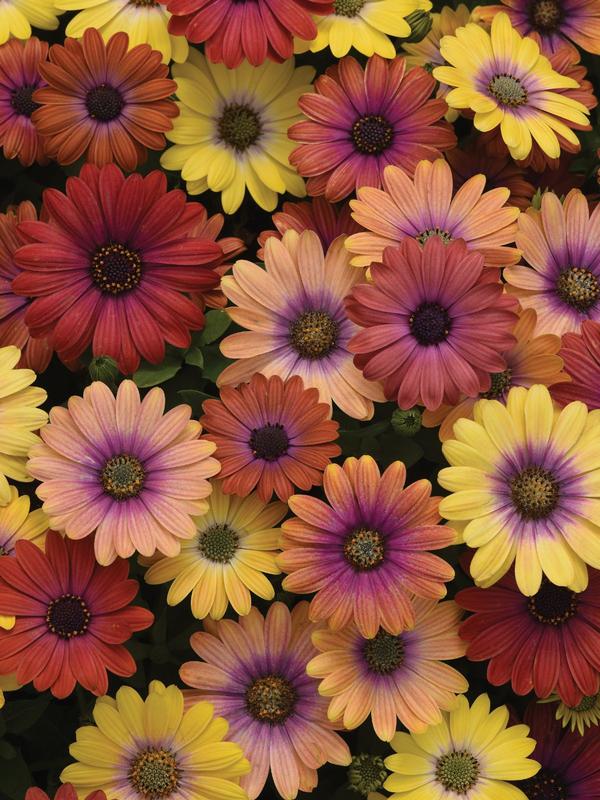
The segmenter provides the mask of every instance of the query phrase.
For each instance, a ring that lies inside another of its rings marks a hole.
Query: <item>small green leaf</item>
[[[200,344],[204,345],[209,344],[217,340],[227,330],[231,323],[231,319],[225,311],[221,310],[211,310],[206,315],[205,327],[201,332],[199,338]]]
[[[214,399],[214,397],[202,391],[196,390],[179,390],[177,394],[181,401],[191,406],[192,410],[192,415],[196,418],[201,415],[203,410],[202,407],[204,400],[210,399]]]
[[[164,360],[160,364],[154,365],[147,362],[143,362],[139,369],[133,374],[133,379],[137,386],[141,388],[145,388],[159,385],[173,377],[181,368],[182,362],[180,353],[167,353]]]
[[[204,367],[204,357],[201,349],[196,346],[191,346],[186,352],[184,358],[185,362],[190,365],[195,366],[201,369]]]
[[[48,695],[41,695],[36,698],[29,700],[15,700],[9,699],[3,711],[7,732],[14,734],[18,734],[27,730],[35,724],[45,712],[49,704],[50,699]]]

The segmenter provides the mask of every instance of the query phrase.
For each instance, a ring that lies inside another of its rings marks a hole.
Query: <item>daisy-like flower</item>
[[[388,775],[382,756],[376,754],[366,753],[361,753],[357,755],[354,755],[347,773],[349,788],[353,790],[369,800],[385,800],[384,796],[375,791],[383,786],[383,784]]]
[[[132,687],[123,686],[116,693],[116,697],[105,696],[98,699],[93,710],[95,725],[81,726],[76,733],[76,741],[68,748],[76,763],[67,766],[60,775],[62,782],[71,782],[82,799],[93,787],[103,790],[110,799],[119,797],[135,800],[194,800],[198,798],[218,798],[222,800],[247,800],[245,792],[239,785],[239,777],[248,772],[250,766],[239,745],[224,740],[228,730],[226,719],[215,717],[210,703],[200,702],[185,712],[183,694],[176,685],[166,686],[158,681],[151,681],[145,701]]]
[[[516,725],[508,727],[509,713],[505,705],[490,712],[489,696],[482,694],[470,705],[465,696],[460,697],[456,708],[449,713],[445,713],[441,722],[422,733],[397,733],[391,743],[395,754],[385,759],[385,766],[394,773],[384,782],[384,788],[393,793],[390,800],[411,800],[418,797],[451,800],[526,800],[529,796],[506,782],[529,778],[538,772],[541,764],[527,757],[534,751],[536,741],[528,737],[529,729],[527,725]]]
[[[495,399],[505,402],[508,392],[512,386],[523,386],[528,388],[536,384],[559,387],[569,381],[569,375],[562,371],[563,359],[558,355],[561,345],[559,337],[549,334],[535,336],[536,314],[532,308],[520,312],[519,320],[511,332],[516,340],[515,344],[503,353],[507,366],[503,372],[491,374],[491,387],[477,397],[465,397],[455,406],[442,405],[437,411],[425,410],[422,416],[422,424],[426,427],[436,427],[440,424],[439,437],[442,442],[453,437],[453,424],[460,418],[473,419],[473,407],[479,398]]]
[[[93,541],[72,542],[51,531],[47,533],[45,553],[31,542],[21,539],[16,545],[14,558],[0,558],[0,614],[16,616],[16,623],[11,630],[0,629],[0,674],[15,673],[17,681],[22,685],[32,681],[38,693],[49,689],[56,698],[64,698],[71,694],[77,682],[96,695],[104,695],[108,687],[108,671],[124,677],[132,676],[137,667],[133,658],[123,645],[135,631],[143,630],[152,624],[154,617],[147,609],[130,605],[137,592],[138,582],[127,579],[129,564],[122,559],[108,567],[101,567],[95,562]]]
[[[54,0],[3,0],[0,10],[0,45],[5,43],[11,37],[18,39],[30,39],[33,26],[44,30],[55,30],[60,25],[56,13],[56,8]]]
[[[451,66],[441,66],[434,69],[434,77],[454,88],[446,97],[449,106],[458,109],[470,109],[475,112],[474,125],[480,131],[490,131],[500,126],[501,135],[513,158],[517,160],[524,159],[530,154],[534,140],[549,157],[556,158],[560,155],[559,135],[578,148],[579,142],[569,123],[587,126],[589,112],[583,104],[554,90],[578,86],[576,81],[555,71],[546,57],[541,55],[537,43],[529,37],[524,38],[513,28],[507,15],[501,12],[495,16],[489,33],[477,24],[471,23],[457,29],[454,36],[444,37],[441,43],[441,54]]]
[[[61,785],[57,790],[54,796],[54,800],[78,800],[76,792],[72,784],[67,783]],[[26,792],[24,800],[51,800],[48,794],[42,790],[36,787],[31,787]],[[105,792],[96,790],[86,795],[84,800],[107,800]]]
[[[569,727],[572,733],[577,730],[580,736],[584,736],[587,728],[596,727],[600,724],[600,692],[590,696],[584,696],[580,702],[574,706],[570,706],[564,703],[556,693],[552,695],[543,703],[552,703],[555,714],[555,719],[561,721],[563,728]]]
[[[166,0],[55,0],[56,8],[62,11],[79,12],[71,19],[66,28],[66,36],[80,39],[88,28],[97,28],[107,42],[114,33],[123,32],[128,35],[130,48],[141,44],[148,44],[152,49],[161,53],[163,62],[168,63],[172,60],[179,63],[185,61],[188,55],[188,44],[184,36],[172,35],[168,30],[170,15],[166,8]]]
[[[157,549],[166,556],[179,555],[181,539],[192,539],[197,533],[193,517],[206,513],[211,487],[207,479],[219,471],[219,463],[210,456],[216,446],[211,442],[197,440],[202,428],[198,422],[190,420],[191,408],[181,404],[164,414],[165,396],[161,388],[149,390],[141,403],[138,389],[131,380],[120,383],[115,399],[107,385],[97,380],[84,390],[83,397],[70,397],[67,408],[55,407],[50,411],[50,423],[42,432],[43,442],[30,450],[29,468],[41,484],[36,490],[52,527],[75,539],[81,539],[95,532],[94,540],[96,557],[100,564],[109,564],[118,556],[127,558],[136,550],[148,557]]]
[[[48,337],[64,362],[76,359],[91,345],[94,356],[112,356],[126,375],[137,370],[142,356],[151,363],[161,363],[165,354],[165,341],[176,347],[190,347],[190,329],[200,329],[205,322],[201,309],[182,293],[214,288],[220,278],[213,269],[222,260],[222,250],[215,242],[191,235],[193,229],[201,220],[202,206],[187,202],[183,190],[167,191],[166,176],[156,169],[143,177],[137,174],[125,177],[118,167],[85,165],[78,177],[67,178],[66,195],[53,188],[44,191],[45,221],[23,221],[19,227],[30,243],[19,248],[14,258],[23,272],[13,280],[12,287],[17,294],[34,298],[24,317],[33,337]]]
[[[422,479],[405,488],[406,470],[402,461],[393,462],[382,474],[373,458],[365,455],[359,459],[347,458],[343,465],[332,464],[324,472],[324,492],[328,502],[306,495],[294,495],[287,502],[296,517],[283,522],[282,551],[277,563],[288,575],[282,584],[286,590],[302,594],[317,592],[311,602],[310,617],[316,621],[327,620],[332,630],[339,631],[353,621],[363,637],[373,639],[381,627],[394,636],[415,625],[416,612],[409,593],[428,599],[440,599],[447,593],[444,583],[452,579],[454,571],[450,565],[428,551],[443,548],[456,542],[453,529],[437,525],[439,498],[431,496],[431,483]]]
[[[590,410],[600,408],[600,322],[585,320],[581,326],[581,333],[567,333],[563,335],[560,355],[563,359],[566,373],[570,376],[570,382],[553,387],[552,394],[555,400],[561,405],[577,400],[585,403]]]
[[[450,710],[456,706],[456,694],[467,691],[468,683],[459,672],[442,662],[464,656],[466,647],[457,633],[461,610],[451,601],[441,603],[415,598],[412,602],[415,620],[414,628],[394,636],[381,628],[373,638],[364,638],[353,624],[338,632],[320,628],[313,635],[313,642],[320,653],[307,664],[307,674],[320,679],[319,694],[331,698],[328,714],[330,720],[343,722],[344,728],[353,729],[362,724],[370,715],[376,736],[389,742],[395,734],[398,720],[411,731],[423,732],[429,725],[439,724],[442,720],[441,710]]]
[[[399,247],[386,249],[382,263],[371,266],[371,283],[355,285],[346,301],[349,318],[364,329],[351,338],[348,348],[356,354],[355,362],[368,380],[382,380],[386,398],[396,401],[401,409],[408,409],[419,403],[434,412],[442,403],[457,404],[464,393],[471,396],[492,390],[491,374],[504,372],[508,365],[503,353],[515,344],[513,329],[517,320],[514,299],[504,294],[498,270],[485,268],[482,253],[468,251],[461,240],[445,244],[438,236],[433,236],[422,246],[414,239],[405,239]],[[482,329],[486,331],[485,341],[481,336]]]
[[[241,785],[251,800],[259,797],[270,772],[278,792],[284,800],[294,800],[299,790],[311,792],[317,786],[317,769],[327,762],[343,765],[349,764],[351,760],[347,745],[334,731],[326,716],[327,702],[317,694],[317,681],[306,674],[306,664],[318,652],[310,640],[316,625],[309,623],[306,602],[298,603],[291,612],[283,603],[275,602],[269,608],[264,618],[255,607],[237,623],[229,620],[204,622],[205,632],[195,633],[189,642],[202,661],[185,662],[180,669],[181,680],[196,690],[185,694],[187,701],[206,700],[230,723],[230,738],[242,747],[252,766],[250,774],[242,778]]]
[[[597,459],[600,425],[595,412],[589,413],[584,403],[572,402],[558,414],[546,386],[536,385],[531,388],[515,387],[509,391],[505,405],[496,400],[481,400],[474,406],[474,420],[460,419],[454,424],[454,438],[443,444],[444,455],[450,466],[439,471],[438,483],[453,493],[440,502],[440,514],[463,532],[465,543],[477,550],[469,567],[476,584],[486,587],[496,583],[515,562],[515,578],[520,591],[529,597],[540,591],[543,574],[554,584],[579,592],[586,588],[588,581],[586,564],[600,569],[600,528],[597,524],[596,482],[600,476]]]
[[[444,100],[430,98],[436,82],[423,68],[415,68],[406,73],[406,60],[400,57],[389,61],[377,55],[369,59],[364,70],[353,56],[347,56],[315,81],[316,94],[303,95],[299,100],[299,107],[309,119],[295,124],[289,129],[289,137],[300,144],[290,155],[290,162],[296,166],[301,175],[308,177],[307,190],[310,195],[325,195],[326,199],[333,202],[343,199],[360,186],[382,186],[384,167],[393,162],[412,175],[420,159],[434,159],[456,144],[456,137],[450,125],[442,119],[448,107]]]
[[[145,43],[128,50],[129,39],[126,33],[115,33],[106,44],[96,29],[88,28],[81,39],[66,39],[64,45],[54,45],[49,49],[49,63],[40,63],[39,71],[49,86],[34,91],[33,100],[42,107],[33,112],[31,119],[42,136],[47,154],[62,164],[70,164],[82,157],[98,166],[114,162],[129,172],[147,160],[148,150],[163,150],[166,143],[164,133],[172,128],[171,120],[178,112],[176,104],[170,98],[176,87],[176,83],[168,78],[168,67],[161,63],[161,54]]]
[[[390,165],[383,170],[382,190],[364,186],[357,189],[357,200],[350,200],[354,218],[366,231],[349,236],[345,246],[353,254],[352,265],[367,266],[374,262],[381,262],[385,248],[398,245],[406,237],[414,238],[422,244],[435,235],[447,244],[455,239],[463,239],[468,249],[482,252],[486,266],[500,266],[516,263],[521,255],[518,250],[506,246],[514,241],[519,209],[507,205],[511,191],[504,186],[485,192],[486,178],[483,173],[470,177],[454,195],[452,169],[443,159],[432,162],[424,160],[417,165],[413,179],[401,169]]]
[[[250,380],[255,371],[284,378],[295,374],[301,377],[306,388],[318,388],[321,402],[334,403],[346,414],[359,419],[370,419],[374,414],[373,400],[384,401],[384,396],[379,384],[364,379],[360,371],[353,365],[348,343],[357,326],[348,319],[343,300],[354,285],[362,279],[362,272],[351,268],[342,236],[335,240],[324,256],[317,234],[309,230],[301,234],[288,230],[279,241],[272,237],[265,242],[265,269],[246,261],[238,261],[231,276],[224,276],[221,284],[223,292],[236,306],[226,309],[234,321],[248,330],[228,336],[220,343],[224,356],[239,360],[222,371],[217,382],[219,386],[234,385]]]
[[[584,319],[600,320],[600,205],[590,213],[587,199],[579,189],[572,189],[562,203],[554,193],[548,191],[542,195],[541,210],[520,215],[516,241],[523,254],[524,265],[510,266],[504,270],[504,276],[522,306],[535,308],[538,317],[537,332],[561,334],[571,331],[578,332]]]
[[[225,386],[221,388],[220,400],[205,400],[204,415],[200,421],[206,430],[204,438],[216,444],[215,458],[222,464],[219,477],[223,479],[223,488],[226,493],[245,497],[255,488],[260,499],[266,504],[274,493],[285,503],[296,487],[306,491],[322,483],[322,473],[332,458],[340,455],[341,449],[334,441],[338,436],[338,423],[330,419],[330,406],[320,401],[316,387],[305,389],[301,378],[296,374],[284,381],[277,374],[267,378],[261,374],[254,374],[249,382],[236,388]]]
[[[14,691],[21,688],[16,679],[14,675],[0,675],[0,710],[4,707],[6,700],[4,693],[8,691]]]
[[[196,50],[191,49],[187,63],[173,66],[172,74],[176,81],[180,113],[166,139],[175,144],[161,156],[163,169],[180,171],[190,194],[200,194],[208,189],[220,193],[224,213],[233,214],[241,204],[247,189],[257,204],[270,212],[276,207],[279,193],[288,192],[298,197],[306,196],[304,181],[290,165],[289,156],[294,146],[286,133],[290,125],[302,118],[297,105],[299,96],[309,91],[314,69],[308,65],[295,69],[293,58],[281,64],[267,62],[256,68],[244,61],[235,71],[228,70],[224,65],[212,63]]]
[[[145,574],[145,581],[151,585],[172,581],[167,597],[168,605],[179,605],[190,593],[192,614],[201,620],[209,615],[212,619],[222,619],[229,605],[240,615],[248,615],[252,602],[251,591],[266,601],[274,598],[273,586],[263,573],[275,575],[281,573],[275,561],[278,550],[279,531],[277,527],[287,512],[286,504],[275,502],[267,505],[254,494],[244,498],[224,494],[219,481],[213,481],[208,510],[202,517],[195,518],[197,533],[194,538],[183,542],[180,555],[169,558],[158,555]]]

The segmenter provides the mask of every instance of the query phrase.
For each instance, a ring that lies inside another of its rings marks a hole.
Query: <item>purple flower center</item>
[[[199,533],[198,547],[203,556],[209,560],[218,563],[229,563],[233,557],[238,548],[239,538],[238,534],[228,525],[224,523],[217,523],[204,530]]]
[[[33,86],[23,86],[13,91],[11,95],[10,104],[17,114],[21,116],[31,117],[32,113],[39,107],[39,104],[33,101],[32,96],[37,87]]]
[[[102,84],[88,91],[85,101],[88,112],[91,118],[101,122],[109,122],[117,118],[126,104],[118,90],[106,84]]]
[[[569,795],[565,784],[559,776],[553,771],[543,767],[535,776],[526,780],[517,785],[523,791],[529,800],[567,800]]]
[[[393,126],[383,117],[379,115],[367,115],[360,118],[353,124],[352,131],[352,138],[356,148],[362,154],[378,155],[386,150],[392,142],[394,134]]]
[[[270,462],[274,462],[287,453],[289,446],[289,439],[283,425],[277,423],[273,424],[270,423],[260,428],[253,429],[250,436],[249,445],[255,457]]]
[[[562,20],[563,13],[560,4],[557,0],[533,0],[530,7],[530,21],[533,27],[539,32],[546,33],[550,33],[554,31],[559,27]]]
[[[502,105],[512,107],[520,106],[528,102],[528,94],[520,80],[510,75],[504,74],[500,74],[493,77],[488,84],[488,90],[497,101]]]
[[[98,249],[94,254],[91,261],[91,270],[92,280],[103,292],[115,295],[128,291],[138,286],[141,280],[142,272],[142,262],[140,256],[134,251],[122,244],[110,243]]]
[[[84,634],[88,627],[91,618],[91,614],[85,602],[80,596],[68,593],[54,600],[48,605],[46,616],[46,623],[49,630],[60,638],[67,639]]]
[[[105,492],[118,501],[124,500],[137,496],[143,487],[145,476],[145,471],[141,463],[137,458],[124,454],[110,458],[106,463],[101,474],[101,482]]]
[[[448,752],[437,759],[435,773],[438,782],[448,791],[461,795],[465,795],[476,785],[480,770],[478,761],[471,753],[465,750]]]
[[[368,667],[371,671],[381,675],[389,674],[396,670],[403,663],[405,652],[402,636],[398,635],[393,635],[382,629],[380,629],[374,638],[366,640],[363,650],[363,654]]]
[[[132,761],[128,776],[131,786],[146,800],[159,800],[163,798],[167,798],[179,789],[180,771],[175,756],[171,751],[163,748],[149,748],[138,754]]]
[[[534,466],[526,468],[512,478],[509,485],[513,504],[524,520],[535,520],[545,518],[556,508],[560,495],[558,482],[550,471],[538,466]]]
[[[297,693],[291,682],[279,675],[272,674],[257,679],[249,686],[246,692],[246,707],[251,716],[258,721],[272,725],[281,724],[293,713],[297,699]]]
[[[576,614],[577,608],[577,594],[566,588],[557,586],[544,578],[538,592],[528,599],[528,611],[538,622],[556,627],[562,625]]]
[[[486,392],[480,394],[481,397],[487,399],[497,399],[504,396],[505,394],[510,388],[512,384],[512,372],[510,368],[500,373],[495,373],[490,375],[491,381],[490,389]]]
[[[349,564],[358,572],[363,572],[373,570],[383,562],[385,554],[384,541],[382,534],[377,531],[365,527],[361,527],[348,535],[344,541],[343,550],[344,556]]]
[[[303,313],[290,325],[289,332],[291,345],[301,357],[310,360],[316,360],[326,357],[336,346],[338,338],[339,328],[338,324],[326,311],[309,311]]]
[[[256,143],[262,133],[262,125],[259,115],[249,105],[234,103],[225,107],[218,122],[218,131],[220,139],[236,151],[243,152]]]
[[[413,335],[422,346],[429,346],[438,344],[446,339],[449,334],[451,325],[451,321],[447,311],[437,303],[423,302],[412,314],[409,319],[410,328]]]
[[[583,313],[588,311],[595,306],[600,296],[600,283],[597,277],[589,269],[578,267],[571,267],[560,273],[556,283],[556,293],[562,301],[573,308]]]

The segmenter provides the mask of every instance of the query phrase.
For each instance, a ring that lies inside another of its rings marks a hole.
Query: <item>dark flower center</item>
[[[380,629],[375,637],[366,641],[363,651],[364,657],[370,670],[378,674],[385,675],[394,671],[404,662],[404,646],[401,635],[393,635],[382,629]]]
[[[567,800],[568,796],[567,787],[558,775],[554,772],[543,767],[536,775],[519,784],[518,785],[529,800]]]
[[[453,239],[452,235],[448,232],[442,230],[438,227],[425,230],[416,236],[417,241],[421,244],[424,245],[427,240],[435,236],[440,238],[443,244],[449,244]]]
[[[377,531],[364,527],[356,530],[349,534],[344,541],[343,550],[344,555],[347,561],[355,570],[360,572],[372,570],[381,564],[384,559],[385,552],[384,545],[384,537]]]
[[[586,268],[576,267],[571,267],[560,273],[556,283],[556,290],[558,295],[563,302],[581,312],[586,312],[596,305],[600,294],[600,283],[595,275]]]
[[[504,396],[504,395],[510,388],[512,384],[512,373],[511,369],[508,369],[503,372],[491,374],[491,383],[490,388],[487,392],[481,393],[481,397],[487,399],[497,399]]]
[[[219,563],[226,563],[230,562],[238,548],[239,538],[237,534],[229,525],[223,523],[221,524],[215,524],[206,529],[199,534],[198,547],[203,556],[211,561]]]
[[[333,7],[333,14],[340,16],[353,17],[357,15],[364,5],[367,0],[334,0]]]
[[[138,7],[157,7],[161,4],[155,0],[129,0],[129,4]]]
[[[562,18],[562,10],[560,4],[557,0],[533,0],[530,10],[530,20],[534,28],[538,31],[545,33],[549,33],[556,30],[560,25]]]
[[[7,556],[12,553],[12,550],[9,550],[7,544],[3,545],[0,545],[0,557],[5,556]]]
[[[450,332],[451,322],[450,318],[446,310],[437,303],[423,302],[412,314],[409,319],[410,328],[413,335],[421,345],[426,346],[438,344],[446,339]]]
[[[593,710],[596,706],[600,697],[600,693],[589,696],[584,696],[581,701],[577,706],[569,707],[571,711],[575,712],[584,713]]]
[[[283,425],[278,423],[272,424],[270,423],[260,428],[253,429],[250,436],[249,445],[256,458],[264,460],[268,462],[274,462],[287,453],[289,446],[289,439]]]
[[[174,755],[170,750],[153,748],[149,748],[136,756],[131,763],[128,777],[131,785],[146,800],[156,800],[167,798],[179,789],[180,772]]]
[[[145,477],[145,471],[140,461],[136,458],[123,453],[110,459],[106,463],[101,474],[101,480],[104,491],[116,500],[120,501],[137,496],[142,489]]]
[[[246,705],[249,712],[257,721],[274,725],[281,724],[293,713],[298,695],[292,684],[286,679],[278,675],[269,675],[257,679],[250,685],[246,692]]]
[[[538,592],[528,599],[528,612],[539,622],[557,627],[563,624],[575,615],[577,610],[577,594],[567,588],[556,586],[544,578]]]
[[[367,796],[370,792],[374,792],[381,788],[387,777],[387,771],[384,764],[383,758],[378,755],[363,753],[352,757],[351,765],[348,770],[348,779],[350,788],[362,795]]]
[[[292,346],[301,357],[311,360],[321,359],[327,355],[336,347],[339,329],[338,323],[327,313],[323,311],[309,311],[301,314],[290,326],[290,340]]]
[[[476,784],[479,773],[479,762],[466,750],[453,751],[442,756],[437,760],[435,774],[437,779],[447,791],[452,791],[458,794],[466,795]]]
[[[141,280],[142,272],[142,262],[138,253],[121,244],[113,243],[104,246],[97,250],[92,258],[91,265],[92,280],[103,292],[115,295],[128,291],[138,286]]]
[[[119,116],[125,104],[125,102],[118,90],[106,84],[101,84],[88,92],[86,98],[86,107],[91,118],[101,122],[110,122]]]
[[[376,115],[368,115],[358,119],[353,125],[352,130],[352,138],[356,148],[361,153],[375,155],[382,153],[388,148],[392,141],[394,132],[393,126],[385,120],[382,116]]]
[[[528,94],[520,80],[512,76],[504,74],[500,74],[493,77],[488,85],[488,89],[493,96],[503,105],[513,107],[522,105],[526,103],[528,99]]]
[[[260,137],[262,130],[262,124],[259,116],[249,105],[234,103],[225,107],[218,122],[218,128],[219,138],[235,150],[243,152],[253,145]]]
[[[10,104],[17,114],[23,116],[30,117],[35,110],[39,108],[39,104],[33,101],[32,96],[37,87],[33,86],[23,86],[13,91],[11,95]]]
[[[91,617],[90,612],[85,602],[80,596],[68,593],[54,600],[48,606],[46,617],[46,623],[50,631],[61,638],[67,639],[84,634],[88,627]]]
[[[552,472],[537,466],[526,468],[512,478],[510,482],[510,488],[512,501],[516,509],[524,519],[533,520],[545,518],[556,508],[559,498],[559,485]]]

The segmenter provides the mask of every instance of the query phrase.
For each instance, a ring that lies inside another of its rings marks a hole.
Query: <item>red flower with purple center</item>
[[[566,405],[574,400],[578,400],[585,403],[590,410],[600,409],[600,322],[585,319],[582,324],[580,333],[568,332],[562,336],[562,345],[559,355],[563,358],[565,371],[571,378],[570,382],[554,386],[551,391],[554,399],[561,405]]]

